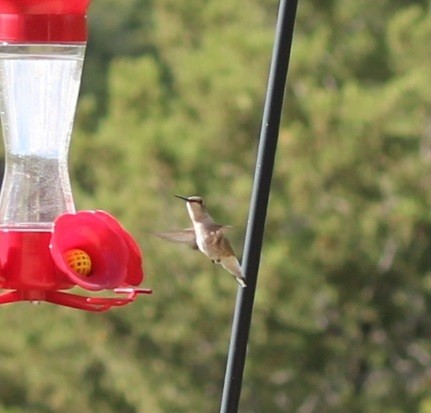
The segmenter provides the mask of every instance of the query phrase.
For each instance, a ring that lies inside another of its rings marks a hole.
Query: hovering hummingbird
[[[194,227],[181,230],[162,233],[156,233],[155,235],[170,241],[187,244],[194,249],[198,249],[212,260],[212,262],[220,264],[233,275],[240,286],[244,288],[246,287],[243,271],[229,241],[225,236],[225,231],[229,226],[220,225],[215,223],[208,211],[202,198],[198,196],[183,197],[175,194],[175,197],[182,199],[186,202],[188,212]]]

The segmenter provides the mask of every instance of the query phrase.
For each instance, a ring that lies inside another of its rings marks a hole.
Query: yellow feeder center
[[[85,276],[89,276],[92,267],[91,262],[90,256],[84,251],[79,249],[72,249],[64,252],[64,257],[69,267],[76,272],[81,275]]]

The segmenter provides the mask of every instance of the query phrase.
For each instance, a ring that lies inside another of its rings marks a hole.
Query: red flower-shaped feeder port
[[[138,294],[152,294],[150,289],[135,288],[143,281],[142,258],[138,245],[127,231],[110,215],[103,211],[83,211],[73,214],[63,214],[56,219],[52,232],[20,231],[9,229],[0,230],[0,288],[13,290],[0,295],[0,304],[22,301],[44,301],[90,311],[105,311],[113,307],[123,306],[134,301]],[[91,291],[110,290],[122,296],[114,297],[81,296],[62,291],[76,286]]]

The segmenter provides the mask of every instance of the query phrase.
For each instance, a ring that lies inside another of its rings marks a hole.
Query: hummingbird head
[[[199,196],[193,196],[185,197],[177,195],[174,196],[187,202],[187,207],[190,217],[193,221],[198,221],[204,217],[208,214],[203,199]]]

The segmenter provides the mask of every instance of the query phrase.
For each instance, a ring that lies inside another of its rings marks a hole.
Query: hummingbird
[[[200,196],[191,196],[187,197],[176,195],[174,196],[185,201],[189,215],[193,224],[193,227],[181,230],[159,233],[154,234],[169,241],[186,244],[194,249],[199,250],[215,263],[222,265],[229,273],[233,275],[240,286],[244,288],[246,287],[245,279],[243,271],[228,239],[226,238],[225,233],[229,226],[216,224],[210,215],[203,200]]]

